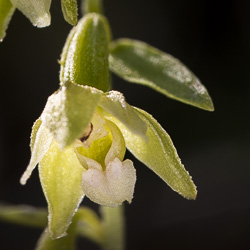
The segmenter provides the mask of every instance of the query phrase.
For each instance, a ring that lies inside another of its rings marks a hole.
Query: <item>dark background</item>
[[[250,131],[249,127],[250,87],[249,73],[250,69],[250,2],[246,0],[239,1],[235,0],[193,0],[183,1],[157,0],[153,1],[133,0],[105,0],[105,12],[111,24],[114,38],[127,37],[144,41],[179,58],[198,76],[209,91],[215,105],[215,112],[207,112],[166,98],[162,95],[142,86],[134,85],[113,77],[114,89],[122,91],[130,104],[144,109],[153,115],[169,133],[186,168],[192,176],[198,188],[198,196],[196,201],[186,200],[170,189],[164,182],[128,153],[127,158],[133,159],[137,172],[138,179],[132,204],[126,206],[127,228],[127,250],[152,249],[156,250],[175,249],[241,249],[249,244],[250,222],[250,174],[249,145]],[[51,8],[52,16],[52,25],[45,29],[37,29],[17,10],[8,29],[6,38],[0,47],[0,200],[12,204],[29,204],[35,206],[46,206],[36,171],[25,187],[19,185],[19,178],[25,169],[30,157],[29,140],[32,125],[42,111],[47,99],[58,87],[58,78],[60,53],[68,33],[71,27],[62,18],[59,1],[54,0]],[[31,229],[0,222],[0,249],[33,249],[41,231],[37,229]],[[95,245],[85,240],[79,240],[79,249],[98,249]],[[97,208],[86,197],[82,204]]]

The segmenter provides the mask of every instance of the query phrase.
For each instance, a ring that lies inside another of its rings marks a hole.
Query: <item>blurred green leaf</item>
[[[40,27],[44,27],[49,26],[51,21],[50,10],[51,0],[21,0],[23,1],[17,0],[10,0],[14,6],[20,10],[32,23],[35,26]]]
[[[64,82],[69,80],[78,84],[92,86],[103,91],[107,91],[110,85],[110,81],[108,59],[108,53],[109,55],[108,46],[110,35],[109,26],[106,18],[98,14],[92,13],[87,15],[79,21],[78,25],[74,28],[74,32],[70,33],[69,37],[63,50],[61,65],[61,81]]]
[[[95,242],[100,244],[103,240],[103,233],[101,223],[101,221],[97,214],[92,210],[86,207],[81,206],[75,216],[75,220],[77,221],[77,231],[78,235],[85,237]]]
[[[0,220],[26,226],[43,228],[47,226],[47,210],[45,209],[40,208],[36,208],[26,205],[11,206],[9,205],[1,204],[0,207]]]
[[[64,18],[68,23],[72,25],[76,25],[77,23],[78,9],[77,0],[61,0],[62,10]]]
[[[0,3],[0,40],[1,42],[4,38],[5,37],[7,28],[11,18],[14,12],[15,8],[11,3],[10,0],[1,0]]]
[[[49,130],[53,135],[58,142],[61,148],[63,148],[69,145],[74,142],[74,140],[80,137],[89,123],[100,99],[102,92],[94,88],[87,86],[83,86],[75,84],[70,82],[66,82],[59,90],[51,96],[49,98],[46,105],[41,117],[44,124]]]
[[[177,59],[170,55],[165,53],[142,42],[128,39],[119,39],[119,40],[112,42],[110,48],[110,67],[112,71],[122,78],[130,82],[136,83],[148,86],[161,93],[169,97],[205,110],[213,111],[214,109],[212,101],[206,89],[195,75]]]
[[[119,92],[115,91],[111,91],[102,96],[99,105],[103,110],[106,117],[111,120],[113,119],[112,117],[114,116],[119,120],[132,132],[141,136],[145,139],[145,134],[147,129],[147,125],[145,123],[137,114],[134,110],[125,100],[124,95]]]
[[[81,185],[83,168],[76,156],[76,155],[72,147],[68,147],[64,150],[60,150],[57,143],[53,142],[50,147],[50,148],[43,158],[39,165],[39,173],[40,179],[45,196],[47,200],[49,211],[49,228],[50,236],[55,239],[65,236],[68,228],[72,221],[72,218],[84,196]]]
[[[195,199],[197,194],[196,188],[193,182],[191,177],[188,173],[183,166],[175,148],[169,136],[166,132],[160,125],[151,115],[144,111],[137,108],[135,110],[140,117],[148,126],[147,134],[148,140],[147,142],[140,137],[132,133],[128,130],[121,124],[117,123],[123,134],[125,139],[127,148],[131,151],[133,155],[137,158],[153,171],[161,178],[174,190],[183,196],[188,199]]]

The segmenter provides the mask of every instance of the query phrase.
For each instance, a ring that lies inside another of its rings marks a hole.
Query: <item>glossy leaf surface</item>
[[[102,92],[94,88],[87,86],[81,86],[70,82],[66,82],[61,88],[60,90],[51,96],[49,98],[46,105],[41,117],[45,125],[53,135],[58,142],[61,148],[63,148],[73,143],[75,139],[79,138],[83,133],[85,129],[88,125],[92,117],[100,98]]]
[[[74,29],[74,34],[70,33],[70,39],[68,39],[69,43],[66,43],[66,47],[62,55],[61,64],[61,81],[64,82],[69,80],[80,85],[87,85],[106,91],[109,89],[110,79],[109,75],[108,54],[109,54],[108,47],[110,36],[107,20],[102,15],[92,13],[86,15],[84,18],[80,20],[78,24]]]
[[[127,148],[131,151],[133,155],[137,158],[153,171],[161,178],[174,190],[183,196],[188,199],[195,199],[197,193],[196,188],[190,176],[183,166],[169,135],[166,132],[160,125],[151,115],[144,111],[139,109],[135,109],[138,114],[143,121],[147,123],[148,127],[147,133],[148,141],[146,142],[136,135],[127,130],[122,124],[118,124],[124,136],[126,142]]]
[[[49,211],[49,228],[50,236],[54,239],[62,237],[66,235],[66,231],[71,223],[73,215],[74,215],[84,195],[81,186],[83,168],[76,156],[72,146],[60,151],[57,143],[53,142],[49,150],[43,158],[39,165],[39,175],[43,190],[48,203]]]
[[[126,39],[121,39],[111,43],[110,49],[110,67],[112,71],[122,78],[130,82],[136,83],[148,86],[161,93],[169,97],[177,100],[197,107],[203,109],[211,111],[214,109],[212,101],[205,87],[201,83],[199,79],[185,66],[177,59],[172,56],[161,51],[145,43],[138,41]]]
[[[75,0],[61,0],[62,9],[63,15],[65,20],[72,25],[76,25],[77,24],[78,8],[77,1]]]
[[[2,41],[6,34],[6,30],[10,21],[11,18],[14,12],[15,8],[11,3],[10,0],[1,0],[0,3],[0,41]]]

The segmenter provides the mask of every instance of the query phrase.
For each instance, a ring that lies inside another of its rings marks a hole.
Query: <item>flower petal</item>
[[[23,185],[25,185],[32,172],[36,166],[42,159],[49,148],[53,138],[49,131],[43,124],[40,118],[34,123],[34,124],[32,128],[31,141],[30,145],[31,147],[31,158],[28,166],[21,178],[20,183]]]
[[[34,26],[41,27],[45,27],[50,25],[51,18],[50,15],[50,11],[49,11],[51,3],[51,0],[10,0],[14,6],[18,8],[26,17],[30,19]]]
[[[146,137],[147,126],[145,122],[141,119],[130,105],[126,102],[124,97],[120,92],[116,91],[110,91],[101,97],[101,102],[100,100],[99,106],[105,111],[104,114],[106,118],[112,120],[114,115],[117,119],[118,119],[133,133],[137,134],[141,136],[145,139]]]
[[[62,237],[66,235],[66,231],[70,224],[71,224],[72,218],[84,196],[81,186],[81,176],[84,169],[77,158],[73,149],[73,147],[68,147],[63,150],[59,150],[57,142],[54,141],[45,155],[39,165],[39,174],[42,187],[48,203],[49,213],[49,231],[52,238],[54,239]]]
[[[146,142],[136,135],[127,130],[125,126],[117,121],[116,123],[121,130],[124,136],[127,148],[131,151],[131,153],[153,171],[161,178],[174,190],[188,199],[196,199],[197,191],[191,177],[185,169],[178,155],[171,139],[164,129],[160,125],[151,115],[144,111],[137,108],[136,111],[139,116],[147,123],[148,127],[147,135],[148,141]]]
[[[93,115],[100,98],[102,92],[94,88],[87,86],[81,86],[70,82],[66,82],[59,91],[49,97],[48,101],[42,114],[41,118],[44,124],[49,130],[53,134],[54,138],[58,141],[60,147],[63,148],[71,144],[78,138],[81,136],[88,125]]]
[[[133,195],[136,178],[135,170],[133,166],[133,163],[129,160],[122,162],[117,158],[116,158],[108,164],[105,171],[89,166],[88,170],[83,172],[82,177],[82,187],[84,192],[88,198],[97,203],[104,206],[111,206],[111,207],[120,205],[125,200],[131,202]]]

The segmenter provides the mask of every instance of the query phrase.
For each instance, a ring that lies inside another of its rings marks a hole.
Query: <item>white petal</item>
[[[126,200],[130,203],[131,203],[133,196],[136,179],[136,172],[132,161],[127,159],[123,162],[122,162],[117,158],[114,159],[114,160],[110,162],[106,168],[106,175],[108,186],[110,191],[116,199],[118,203],[121,203]]]
[[[25,16],[30,19],[34,26],[41,27],[45,27],[50,25],[50,23],[51,19],[49,10],[51,4],[51,0],[10,0],[12,4],[18,8]]]
[[[83,192],[93,201],[101,205],[106,206],[117,206],[121,204],[126,200],[129,202],[131,202],[133,195],[136,178],[136,174],[133,165],[132,161],[128,160],[121,162],[117,157],[114,160],[110,162],[106,168],[106,171],[103,171],[94,167],[89,166],[89,169],[83,172],[82,179],[82,184]]]

